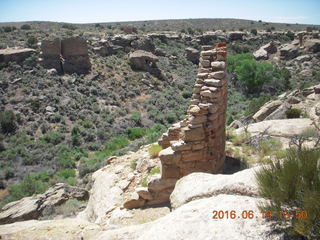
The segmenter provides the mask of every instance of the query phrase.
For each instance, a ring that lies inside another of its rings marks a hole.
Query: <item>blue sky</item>
[[[160,19],[177,19],[200,18],[235,18],[276,22],[295,23],[320,24],[320,0],[218,0],[145,0],[44,0],[0,0],[0,22],[25,21],[52,21],[78,23],[110,22],[117,21],[151,20]]]

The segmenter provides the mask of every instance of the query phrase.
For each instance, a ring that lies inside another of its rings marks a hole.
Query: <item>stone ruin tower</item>
[[[185,119],[173,125],[162,137],[158,142],[163,148],[159,155],[162,165],[161,178],[165,179],[170,178],[180,178],[193,172],[221,173],[223,169],[225,154],[225,125],[226,117],[227,95],[226,50],[226,44],[220,43],[213,49],[209,46],[204,46],[200,56],[199,70],[197,76],[196,84],[194,85],[192,99],[186,115]]]
[[[163,150],[158,154],[161,161],[161,176],[150,181],[147,189],[140,188],[136,190],[136,199],[131,199],[124,204],[124,207],[129,208],[138,207],[163,203],[168,201],[177,180],[182,177],[194,172],[222,173],[225,159],[225,129],[227,98],[227,82],[226,59],[227,51],[225,43],[219,43],[214,48],[211,46],[203,46],[203,50],[200,55],[200,59],[199,68],[195,85],[194,84],[192,99],[185,118],[181,121],[173,125],[161,138],[158,143],[162,146]]]

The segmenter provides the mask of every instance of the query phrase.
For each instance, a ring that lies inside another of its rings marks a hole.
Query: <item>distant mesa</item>
[[[43,40],[41,44],[41,49],[43,57],[43,66],[46,68],[54,68],[60,73],[64,73],[73,74],[71,73],[84,74],[89,73],[91,69],[91,65],[88,53],[88,49],[87,44],[85,40],[79,37],[73,37],[65,39],[61,40],[59,39],[51,40]]]

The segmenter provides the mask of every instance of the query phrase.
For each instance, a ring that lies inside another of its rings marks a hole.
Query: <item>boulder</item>
[[[247,129],[248,132],[253,136],[257,135],[267,129],[268,134],[269,136],[290,138],[295,135],[298,135],[302,133],[307,129],[311,127],[312,127],[312,120],[311,120],[307,118],[298,118],[294,119],[288,119],[270,120],[266,120],[261,122],[250,124],[249,125]],[[235,134],[239,134],[244,131],[243,127],[235,130]]]
[[[269,42],[269,43],[261,47],[260,49],[253,53],[254,56],[256,60],[264,60],[268,59],[269,55],[277,52],[277,48],[274,42]]]
[[[111,211],[116,208],[117,204],[123,201],[121,195],[123,192],[117,184],[121,182],[121,178],[115,173],[108,172],[103,169],[99,169],[101,170],[96,171],[92,176],[93,185],[90,191],[90,198],[87,205],[86,209],[77,216],[91,222],[99,223],[103,221],[107,213]]]
[[[116,35],[110,40],[113,45],[116,45],[124,47],[130,47],[132,42],[135,40],[136,40],[139,38],[135,35]]]
[[[196,49],[189,47],[187,48],[186,49],[186,58],[190,61],[195,64],[198,64],[199,62],[200,52]]]
[[[261,48],[259,49],[253,53],[254,58],[257,60],[264,60],[268,59],[268,54],[266,50]]]
[[[67,185],[68,184],[59,183],[52,187],[48,189],[44,194],[40,194],[30,197],[26,197],[14,202],[9,203],[2,208],[0,214],[0,224],[5,224],[25,220],[36,219],[41,216],[43,210],[49,207],[60,205],[69,199],[74,198],[80,200],[85,200],[89,198],[88,192],[84,189]]]
[[[288,118],[286,116],[286,111],[291,108],[291,105],[287,102],[285,102],[281,105],[266,117],[265,118],[264,120],[271,120],[280,119],[284,119]]]
[[[129,59],[131,66],[134,70],[139,70],[146,71],[156,76],[157,77],[161,77],[161,70],[157,68],[156,62],[158,61],[158,57],[151,53],[143,50],[139,50],[135,51],[129,55]]]
[[[314,53],[316,53],[320,52],[320,39],[309,39],[311,40],[306,40],[305,44],[304,45],[307,50],[310,51]]]
[[[228,37],[229,41],[242,40],[244,35],[246,34],[243,32],[237,31],[233,31],[235,32],[230,32],[228,33]]]
[[[262,121],[273,112],[280,106],[283,104],[283,101],[279,100],[275,100],[275,101],[268,102],[261,107],[259,111],[255,113],[252,117],[255,121]]]
[[[297,45],[289,44],[285,44],[281,46],[280,51],[280,58],[283,60],[289,60],[294,58],[298,56],[299,52],[299,47]]]
[[[172,193],[170,197],[171,206],[174,208],[177,208],[189,202],[197,199],[206,198],[221,194],[253,196],[257,196],[257,189],[255,179],[255,172],[261,167],[247,169],[230,175],[215,174],[203,173],[192,173],[178,180]]]
[[[205,33],[197,38],[199,41],[200,45],[208,45],[212,44],[213,41],[218,39],[216,38],[218,37],[216,33],[214,32],[208,32],[206,33]]]
[[[2,62],[7,63],[12,61],[16,62],[20,62],[27,58],[27,57],[32,56],[30,55],[36,51],[34,49],[26,48],[19,49],[17,48],[7,48],[5,49],[0,49],[0,63]]]

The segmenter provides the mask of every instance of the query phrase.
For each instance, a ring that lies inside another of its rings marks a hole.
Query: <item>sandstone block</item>
[[[169,165],[163,164],[161,167],[161,178],[164,179],[174,178],[175,179],[179,178],[180,174],[180,168],[174,165]]]
[[[215,62],[211,62],[212,69],[215,71],[216,70],[221,70],[225,69],[226,64],[225,63],[224,61],[213,61]]]
[[[195,151],[189,152],[183,152],[182,155],[181,161],[187,162],[192,161],[199,161],[204,160],[205,155],[205,151],[199,150]]]
[[[135,188],[137,189],[135,190],[139,197],[138,199],[141,198],[147,200],[152,200],[153,198],[150,192],[149,192],[147,187],[137,187],[139,188]]]
[[[152,192],[159,192],[163,191],[167,189],[173,189],[175,185],[175,184],[178,179],[171,178],[165,179],[156,178],[152,180],[148,183],[148,190]]]
[[[204,82],[207,86],[220,87],[222,86],[222,81],[217,79],[205,79]]]
[[[205,133],[203,127],[199,128],[197,128],[191,129],[187,128],[183,131],[182,132],[182,139],[186,142],[192,141],[196,141],[203,140],[205,137]]]
[[[211,77],[217,79],[221,79],[225,77],[226,76],[226,72],[224,71],[218,71],[214,72],[208,75]]]
[[[206,77],[210,74],[206,73],[198,73],[197,76],[197,78],[203,79],[208,78]]]
[[[209,68],[210,66],[210,61],[209,60],[205,60],[201,59],[200,62],[201,66],[205,68]]]
[[[186,144],[184,141],[180,140],[178,141],[172,141],[171,144],[171,148],[175,151],[182,151],[191,150],[192,146],[191,144]]]
[[[175,152],[171,147],[168,147],[168,148],[161,150],[159,154],[159,157],[162,163],[169,164],[174,164],[181,160],[181,156],[180,154]]]

